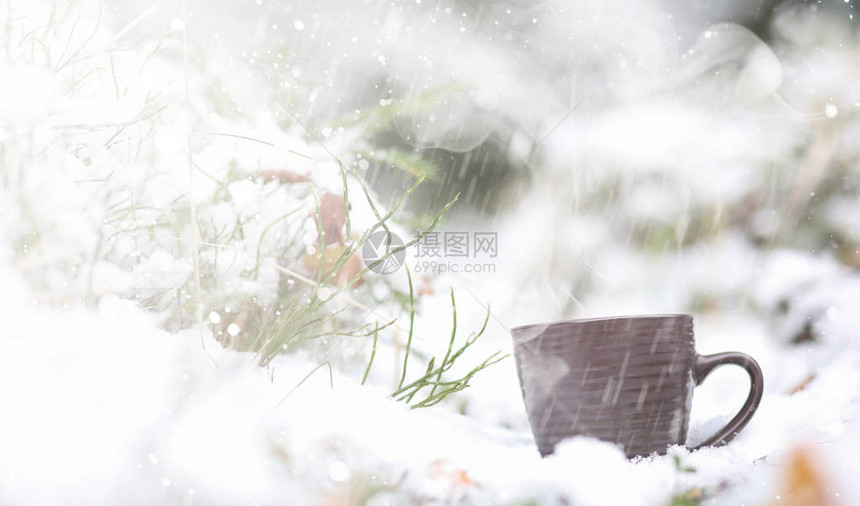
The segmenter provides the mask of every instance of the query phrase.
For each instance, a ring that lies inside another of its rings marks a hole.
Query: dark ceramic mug
[[[758,364],[748,355],[732,352],[701,356],[694,351],[693,316],[680,314],[631,316],[573,320],[521,326],[512,329],[517,369],[530,424],[540,453],[545,457],[561,439],[577,435],[588,436],[619,444],[629,457],[665,452],[669,445],[685,444],[693,390],[715,367],[726,364],[740,365],[750,374],[751,388],[746,401],[740,411],[728,424],[699,446],[720,446],[733,439],[749,421],[761,401],[763,390],[763,377]]]

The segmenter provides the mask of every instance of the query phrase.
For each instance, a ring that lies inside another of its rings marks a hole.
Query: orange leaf
[[[462,469],[458,469],[454,471],[453,477],[453,481],[456,486],[472,486],[477,485],[470,477],[467,471]]]
[[[444,474],[444,463],[441,459],[437,459],[430,463],[428,467],[428,473],[432,478],[436,478]]]
[[[811,446],[807,445],[798,445],[791,452],[788,459],[788,464],[783,476],[783,486],[779,501],[774,503],[783,506],[829,506],[834,504],[829,493],[822,467]]]
[[[419,279],[418,283],[417,296],[420,297],[424,295],[434,295],[435,293],[431,278],[425,275]]]
[[[346,246],[336,244],[325,248],[322,255],[316,253],[304,255],[304,266],[315,276],[319,269],[320,261],[323,260],[323,274],[327,275],[330,270],[334,268],[334,264],[346,250]],[[334,277],[333,282],[336,286],[343,287],[362,270],[362,261],[358,255],[352,255],[341,267]],[[355,288],[361,284],[362,280],[360,277],[350,288]]]

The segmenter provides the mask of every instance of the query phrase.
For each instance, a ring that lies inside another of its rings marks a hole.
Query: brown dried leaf
[[[299,174],[286,170],[263,170],[259,172],[259,176],[263,178],[264,182],[267,182],[276,180],[282,183],[287,183],[291,184],[308,182],[310,180],[308,176]]]
[[[329,193],[325,193],[320,199],[319,210],[319,217],[318,228],[321,222],[322,229],[318,232],[324,234],[324,242],[326,246],[335,243],[344,244],[343,229],[346,222],[346,215],[344,205],[343,195]]]
[[[789,395],[794,395],[806,389],[807,386],[816,378],[816,374],[812,373],[806,378],[802,381],[796,385],[789,391]]]

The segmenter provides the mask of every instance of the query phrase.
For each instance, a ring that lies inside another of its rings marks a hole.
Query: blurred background
[[[500,301],[515,321],[623,311],[731,309],[757,303],[750,279],[762,275],[763,263],[775,249],[787,248],[850,267],[857,265],[854,128],[860,97],[852,84],[857,74],[857,34],[853,2],[590,2],[586,1],[325,3],[261,2],[188,3],[194,61],[204,69],[199,85],[218,103],[217,114],[240,120],[261,109],[278,118],[279,126],[321,139],[341,157],[365,155],[358,168],[379,201],[392,205],[422,175],[429,176],[405,203],[407,216],[433,215],[457,194],[461,197],[448,214],[446,229],[499,232],[499,275],[466,278],[491,294],[515,285],[515,300]],[[107,6],[118,27],[147,13],[135,29],[142,34],[163,32],[179,14],[175,8],[150,9],[146,2]]]

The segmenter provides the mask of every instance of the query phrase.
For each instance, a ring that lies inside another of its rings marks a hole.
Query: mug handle
[[[727,352],[710,355],[698,355],[694,371],[696,386],[700,385],[712,370],[721,365],[732,364],[743,367],[750,376],[750,391],[745,403],[738,413],[721,429],[715,434],[693,449],[693,450],[708,446],[721,446],[734,439],[737,435],[748,423],[758,407],[763,396],[763,375],[757,362],[751,357],[745,354],[737,352]]]

